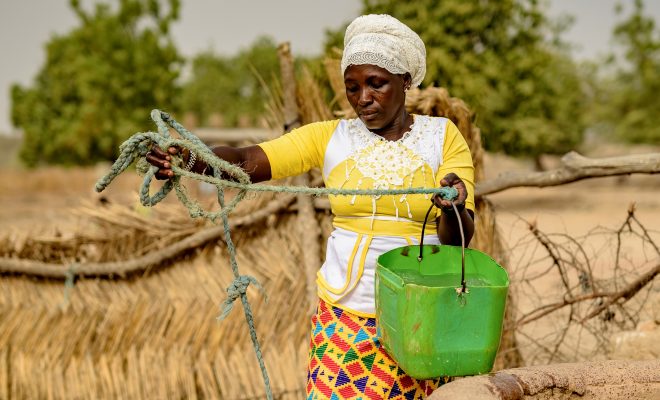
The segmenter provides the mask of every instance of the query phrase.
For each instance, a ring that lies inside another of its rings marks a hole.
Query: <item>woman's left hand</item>
[[[442,199],[439,195],[435,194],[432,200],[436,207],[440,208],[447,211],[453,211],[452,203],[455,204],[460,213],[465,207],[465,202],[467,198],[467,189],[465,183],[454,173],[448,173],[440,182],[441,187],[454,187],[458,192],[458,196],[452,201]]]

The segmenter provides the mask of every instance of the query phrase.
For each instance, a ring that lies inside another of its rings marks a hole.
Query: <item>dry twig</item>
[[[586,347],[567,342],[570,335],[572,341],[580,341],[584,331],[595,340],[592,350],[593,354],[607,352],[613,326],[621,329],[637,323],[642,306],[647,300],[651,285],[660,272],[660,253],[651,233],[635,215],[635,207],[631,205],[627,217],[618,230],[603,230],[597,234],[592,232],[581,238],[575,238],[565,234],[547,234],[541,231],[536,224],[527,222],[530,234],[534,241],[519,241],[517,245],[528,249],[525,256],[530,260],[515,272],[523,274],[519,279],[513,278],[512,283],[521,295],[536,304],[515,321],[515,328],[535,349],[535,362],[551,362],[562,353],[573,352],[573,356],[561,356],[566,361],[577,361]],[[617,246],[609,246],[616,256],[611,258],[610,267],[595,276],[590,265],[597,257],[596,253],[589,256],[585,248],[589,238],[613,236]],[[655,256],[632,263],[627,271],[619,260],[626,238],[637,240],[654,250]],[[537,282],[551,282],[554,278],[560,286],[560,300],[548,302],[551,293],[538,293]],[[532,333],[536,324],[543,324],[546,337],[541,339]],[[637,298],[638,307],[626,304],[633,298]],[[542,271],[530,274],[526,271],[533,267]],[[548,323],[555,312],[557,316],[549,328]],[[537,257],[539,252],[545,257]],[[640,270],[647,269],[643,274]],[[542,266],[547,261],[548,266]]]

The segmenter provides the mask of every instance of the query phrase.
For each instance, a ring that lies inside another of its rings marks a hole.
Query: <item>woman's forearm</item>
[[[266,155],[260,146],[247,146],[239,148],[227,146],[216,146],[211,148],[212,152],[219,158],[242,168],[249,175],[252,182],[257,182],[266,181],[271,179],[271,173],[270,164]],[[200,159],[193,168],[194,172],[200,173],[204,172],[207,174],[213,173],[210,168],[206,168],[206,164]],[[231,179],[227,174],[223,174],[224,178]]]

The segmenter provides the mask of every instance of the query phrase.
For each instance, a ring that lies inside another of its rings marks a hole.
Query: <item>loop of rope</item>
[[[146,174],[140,190],[140,200],[143,205],[152,206],[163,200],[171,190],[175,189],[178,198],[188,209],[192,218],[202,217],[215,220],[230,213],[243,198],[247,191],[306,194],[315,196],[326,195],[342,195],[346,196],[361,195],[375,196],[413,194],[438,194],[444,198],[455,198],[457,194],[456,189],[449,187],[393,189],[354,189],[318,188],[294,186],[280,186],[257,184],[252,184],[248,174],[239,167],[219,158],[198,138],[170,117],[169,114],[155,110],[150,114],[158,127],[159,133],[151,132],[137,133],[120,146],[120,155],[111,168],[110,172],[98,180],[95,188],[99,193],[103,190],[136,159],[145,157],[150,148],[149,143],[155,144],[165,151],[172,146],[183,148],[196,152],[198,157],[215,171],[215,176],[207,176],[188,171],[181,167],[182,161],[177,157],[178,164],[173,162],[172,170],[175,174],[174,178],[167,180],[163,186],[157,193],[150,197],[149,192],[150,184],[159,168],[152,166]],[[239,189],[239,193],[225,206],[218,212],[204,211],[197,202],[189,198],[180,182],[180,177],[186,177],[214,185],[220,190],[227,188]],[[165,121],[181,135],[182,139],[171,138]],[[222,175],[230,176],[236,180],[221,179]]]
[[[108,173],[97,181],[95,188],[97,192],[103,191],[112,181],[135,161],[144,159],[153,145],[158,145],[164,152],[170,147],[184,148],[192,151],[214,171],[214,176],[201,175],[182,168],[183,161],[177,155],[171,169],[176,176],[167,180],[155,194],[150,197],[150,185],[159,168],[153,166],[147,167],[140,190],[140,201],[145,206],[152,206],[161,201],[174,189],[177,197],[188,210],[190,216],[194,218],[203,217],[215,222],[219,217],[222,221],[234,280],[227,290],[228,296],[222,307],[222,312],[218,319],[224,320],[233,307],[234,301],[240,297],[252,341],[265,385],[268,400],[273,399],[270,383],[255,329],[254,319],[246,293],[247,287],[251,283],[258,287],[265,295],[263,288],[254,277],[240,275],[236,258],[236,250],[231,237],[228,215],[246,195],[248,191],[307,194],[316,196],[323,195],[342,195],[346,196],[361,195],[375,196],[413,194],[438,194],[444,199],[455,199],[459,193],[453,187],[393,189],[344,189],[291,186],[256,185],[251,183],[249,175],[239,167],[219,158],[198,138],[164,112],[153,110],[150,116],[158,127],[158,132],[142,132],[134,134],[120,146],[120,154]],[[181,183],[181,176],[211,184],[216,186],[220,210],[216,212],[204,210],[197,201],[188,197],[185,187]],[[239,190],[229,203],[225,203],[224,196],[225,187]],[[169,132],[170,126],[180,135],[181,139],[171,138]],[[229,175],[232,179],[222,179]]]

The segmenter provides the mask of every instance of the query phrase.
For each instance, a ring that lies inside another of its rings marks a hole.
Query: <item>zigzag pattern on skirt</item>
[[[385,351],[381,346],[378,338],[375,318],[362,318],[320,300],[316,315],[312,316],[312,327],[307,384],[307,400],[325,400],[359,399],[368,400],[395,399],[409,400],[422,399],[448,380],[442,378],[433,380],[417,380],[407,375]]]

